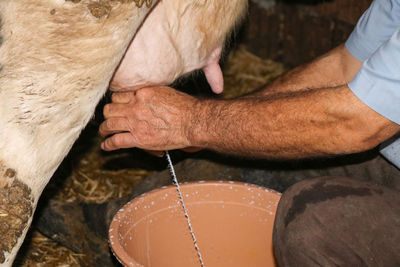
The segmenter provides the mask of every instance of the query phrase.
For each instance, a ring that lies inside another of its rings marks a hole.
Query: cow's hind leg
[[[128,45],[134,34],[151,8],[144,5],[140,8],[134,0],[104,0],[100,1],[86,0],[1,0],[0,5],[0,15],[1,21],[0,36],[0,266],[10,266],[27,232],[38,200],[43,189],[93,114],[96,106],[106,90],[110,80]]]

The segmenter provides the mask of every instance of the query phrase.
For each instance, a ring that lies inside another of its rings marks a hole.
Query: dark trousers
[[[275,222],[273,235],[275,257],[280,267],[287,267],[302,266],[306,267],[319,266],[352,266],[384,266],[393,267],[400,266],[400,192],[374,183],[335,176],[337,177],[323,177],[304,180],[293,185],[284,192],[278,206]]]

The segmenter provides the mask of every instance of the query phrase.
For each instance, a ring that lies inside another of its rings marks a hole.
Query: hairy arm
[[[202,147],[225,153],[256,157],[281,158],[294,158],[358,152],[372,148],[399,131],[399,126],[381,116],[361,102],[349,89],[346,85],[360,68],[361,63],[351,56],[343,45],[308,64],[298,67],[262,90],[238,99],[230,100],[199,100],[166,87],[141,89],[136,93],[131,93],[115,97],[116,101],[105,109],[106,122],[100,127],[100,133],[104,136],[115,134],[103,142],[103,149],[110,150],[125,147],[138,147],[150,150],[160,150],[182,148],[189,146]]]
[[[279,158],[289,158],[308,157],[358,152],[372,148],[399,131],[399,126],[382,117],[359,101],[345,85],[332,88],[325,88],[286,93],[282,93],[276,96],[270,96],[258,98],[250,98],[233,101],[201,101],[197,103],[195,111],[196,117],[192,124],[194,127],[190,132],[194,135],[189,137],[191,145],[205,147],[222,152],[260,157]]]
[[[259,96],[272,95],[277,93],[286,92],[307,91],[305,90],[313,89],[335,87],[346,84],[352,79],[360,68],[362,63],[352,56],[345,47],[343,44],[321,56],[309,63],[297,67],[275,80],[275,81],[264,88],[248,96]]]

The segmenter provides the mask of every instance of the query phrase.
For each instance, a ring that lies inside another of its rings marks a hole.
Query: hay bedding
[[[26,250],[22,258],[17,259],[15,265],[19,266],[34,267],[62,267],[85,266],[85,255],[75,253],[67,248],[60,246],[55,242],[48,238],[42,235],[37,231],[32,231],[31,235],[27,237],[24,246],[21,250]]]
[[[137,183],[147,176],[155,172],[151,170],[137,169],[130,169],[110,170],[104,169],[104,165],[110,160],[132,156],[127,152],[109,154],[103,153],[100,149],[100,145],[101,139],[97,136],[93,136],[95,142],[85,154],[66,181],[65,187],[55,196],[57,199],[69,202],[76,201],[95,203],[102,203],[113,198],[119,198],[128,194]]]
[[[132,165],[135,159],[129,151],[121,151],[110,153],[105,153],[100,150],[100,139],[96,134],[98,125],[94,125],[90,134],[86,135],[91,141],[81,139],[85,137],[84,133],[75,145],[69,157],[64,163],[70,164],[71,171],[63,178],[62,183],[51,181],[45,192],[51,196],[67,202],[78,201],[96,203],[101,203],[113,198],[117,198],[127,195],[132,188],[147,176],[160,170],[160,165],[156,168],[141,167],[137,168],[116,166],[109,168],[104,168],[108,163],[130,158]],[[225,90],[221,97],[226,98],[233,98],[247,93],[267,83],[284,72],[286,68],[280,63],[262,59],[254,55],[242,48],[238,48],[230,53],[223,67],[225,82]],[[77,254],[62,246],[33,230],[26,239],[22,252],[15,265],[21,267],[39,267],[43,266],[50,267],[66,267],[85,266],[85,255]],[[143,159],[140,155],[138,160],[154,161],[154,158]],[[74,150],[79,152],[74,154]]]
[[[227,61],[224,65],[223,69],[225,86],[224,91],[221,96],[226,99],[232,98],[247,94],[264,85],[283,73],[286,69],[283,64],[267,59],[263,59],[251,53],[242,47],[240,47],[232,51],[229,55]]]

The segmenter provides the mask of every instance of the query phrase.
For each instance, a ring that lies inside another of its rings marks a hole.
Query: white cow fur
[[[0,34],[3,39],[0,50],[0,191],[16,179],[27,185],[31,189],[33,211],[45,186],[91,117],[97,104],[107,89],[110,80],[134,34],[151,9],[145,6],[138,8],[132,0],[82,0],[78,3],[62,0],[0,0],[0,16],[2,24]],[[205,0],[161,0],[172,1],[170,6],[185,13],[187,8],[192,5],[197,13],[204,5],[209,13],[204,19],[200,13],[196,15],[203,28],[199,28],[202,40],[199,44],[207,43],[210,47],[203,50],[210,52],[216,43],[222,43],[226,33],[245,8],[247,0],[221,0],[217,2]],[[11,265],[31,223],[32,215],[10,254],[6,254],[6,262],[0,266],[7,266]],[[93,15],[87,6],[92,3],[107,3],[112,7],[110,12],[100,18]],[[5,169],[14,169],[16,175],[11,178],[4,174]],[[188,46],[178,38],[183,49],[197,49]],[[214,17],[210,16],[212,7],[220,12]],[[184,63],[183,70],[194,69],[190,64]],[[192,52],[188,50],[187,55],[193,56]],[[154,7],[157,0],[153,0]]]
[[[42,191],[92,115],[97,104],[107,89],[109,82],[131,39],[149,10],[145,5],[140,9],[133,3],[122,4],[116,1],[108,17],[98,18],[94,17],[87,8],[88,0],[83,0],[79,3],[66,2],[62,0],[0,0],[0,8],[2,23],[1,34],[4,43],[0,46],[0,63],[3,68],[0,72],[0,161],[3,165],[16,171],[18,179],[31,188],[35,207]],[[30,224],[30,220],[18,242],[2,266],[10,266],[25,236]]]

